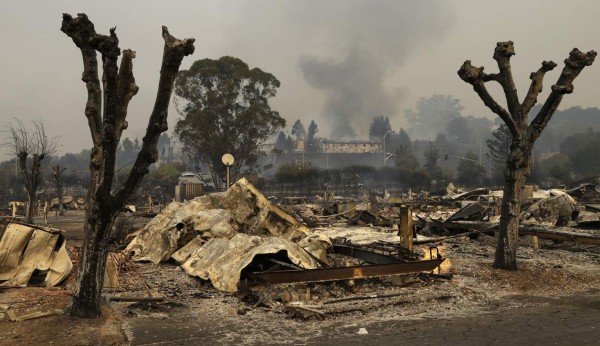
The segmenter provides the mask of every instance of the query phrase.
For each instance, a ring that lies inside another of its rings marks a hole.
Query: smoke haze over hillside
[[[320,21],[315,24],[323,26],[323,34],[341,37],[339,51],[335,56],[303,56],[300,60],[299,65],[308,84],[326,93],[323,115],[332,126],[332,137],[354,136],[358,130],[362,135],[374,116],[381,115],[393,117],[399,113],[399,100],[405,96],[409,81],[404,81],[399,85],[388,86],[389,78],[397,67],[404,65],[407,57],[419,47],[426,46],[444,37],[454,20],[453,11],[440,1],[416,2],[384,1],[371,2],[355,1],[345,1],[341,2],[327,2],[319,12]]]
[[[562,62],[574,46],[584,51],[600,49],[598,41],[600,1],[581,0],[575,5],[568,1],[548,0],[485,2],[477,0],[434,1],[344,0],[301,1],[233,0],[212,1],[182,0],[171,2],[154,0],[106,1],[55,0],[51,1],[0,1],[0,29],[6,33],[3,52],[0,56],[0,112],[4,125],[16,116],[27,124],[32,120],[42,119],[49,137],[60,136],[60,153],[77,152],[91,147],[91,138],[84,113],[86,91],[81,79],[82,67],[81,54],[70,39],[59,30],[63,13],[87,13],[99,33],[108,34],[110,28],[116,26],[121,49],[131,48],[137,52],[133,70],[140,90],[131,102],[128,114],[129,127],[122,136],[142,138],[156,96],[163,45],[160,27],[166,24],[175,37],[196,37],[196,52],[184,60],[181,69],[187,69],[196,60],[207,58],[215,59],[227,55],[236,57],[277,77],[282,84],[271,105],[288,121],[287,132],[297,118],[307,125],[313,119],[319,124],[319,136],[343,136],[355,133],[360,138],[367,138],[369,124],[374,116],[389,116],[393,130],[411,126],[403,115],[406,109],[414,109],[420,97],[428,98],[435,94],[452,96],[460,100],[464,115],[495,118],[469,86],[457,77],[456,70],[469,58],[475,66],[485,66],[487,73],[498,71],[492,55],[497,41],[514,40],[517,54],[511,59],[515,82],[522,98],[528,87],[530,73],[538,69],[543,60],[553,60],[560,66],[546,75],[544,90],[538,100],[544,101],[562,66]],[[575,83],[575,93],[565,96],[560,109],[579,105],[584,108],[600,106],[596,91],[600,68],[594,65],[579,76]],[[179,115],[172,106],[168,117],[171,131]],[[490,87],[490,92],[503,105],[501,88]],[[3,160],[10,157],[3,152]],[[562,25],[553,25],[558,19]]]

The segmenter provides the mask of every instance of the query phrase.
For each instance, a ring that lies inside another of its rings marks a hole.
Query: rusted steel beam
[[[434,259],[432,260],[397,263],[368,265],[344,267],[311,269],[303,270],[291,270],[272,272],[256,272],[249,274],[252,277],[270,284],[329,281],[344,280],[391,275],[402,274],[415,273],[427,271],[431,271],[440,265],[445,259]]]

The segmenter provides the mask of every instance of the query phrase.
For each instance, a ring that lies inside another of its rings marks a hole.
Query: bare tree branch
[[[117,142],[119,142],[123,131],[128,128],[128,123],[126,119],[129,102],[137,93],[139,89],[135,82],[135,79],[132,71],[133,67],[133,60],[136,56],[135,51],[127,49],[124,50],[119,70],[118,83],[118,108],[116,120],[116,129],[115,138]]]
[[[8,138],[2,143],[2,147],[7,148],[12,155],[18,156],[19,153],[24,151],[28,153],[30,151],[26,144],[28,143],[27,138],[28,134],[23,124],[20,120],[15,118],[14,121],[17,125],[10,124],[7,126]]]
[[[148,171],[151,164],[158,160],[157,142],[160,134],[168,129],[167,121],[168,107],[173,88],[173,85],[182,60],[184,57],[193,53],[195,48],[194,45],[195,39],[192,38],[180,40],[170,35],[166,26],[162,26],[162,35],[165,42],[158,91],[154,107],[147,126],[146,133],[142,142],[142,147],[131,170],[126,182],[122,188],[115,196],[115,203],[118,205],[123,205]]]
[[[502,87],[506,96],[508,109],[516,122],[521,120],[516,118],[522,116],[520,110],[521,107],[518,98],[517,90],[513,79],[510,61],[511,56],[515,55],[514,46],[512,41],[508,41],[504,42],[498,42],[494,52],[493,58],[496,60],[499,68],[499,74],[496,80],[497,80]]]
[[[572,83],[584,67],[592,65],[597,54],[594,50],[584,53],[575,48],[570,53],[568,58],[564,60],[565,65],[558,79],[556,84],[552,86],[552,91],[539,112],[529,126],[532,136],[532,140],[537,139],[548,123],[562,100],[563,95],[573,92],[573,87]]]
[[[114,168],[116,160],[114,153],[118,145],[118,141],[116,137],[118,104],[118,66],[117,62],[121,52],[115,26],[110,29],[110,36],[98,34],[93,37],[91,41],[91,46],[102,54],[103,70],[102,80],[103,84],[103,115],[102,119],[103,133],[103,145],[101,149],[103,157],[103,162],[100,182],[104,187],[95,191],[100,194],[97,198],[105,198],[109,201],[110,195],[106,192],[110,190],[114,177]]]
[[[101,106],[102,98],[98,73],[98,66],[95,49],[90,44],[93,38],[97,35],[93,24],[85,14],[78,14],[77,19],[66,13],[64,13],[61,29],[67,36],[71,37],[73,41],[81,51],[84,69],[82,76],[82,80],[86,85],[88,96],[85,111],[93,142],[95,147],[101,147],[103,139],[102,128]]]
[[[500,78],[500,76],[498,73],[494,74],[485,74],[485,72],[482,76],[482,80],[485,82],[491,81],[495,81],[499,82]],[[483,67],[482,68],[483,70]]]
[[[458,74],[462,80],[472,85],[474,89],[487,107],[500,117],[506,124],[514,138],[520,138],[521,136],[517,129],[515,122],[510,114],[494,100],[485,87],[485,81],[496,80],[497,75],[488,75],[484,73],[484,67],[476,67],[472,65],[470,60],[466,60],[458,71]]]
[[[57,165],[52,166],[51,182],[55,189],[56,197],[57,195],[59,215],[64,215],[63,196],[63,179],[62,175],[66,170],[65,166]]]
[[[522,110],[523,114],[528,114],[531,109],[537,101],[537,97],[543,88],[543,80],[545,73],[554,69],[558,65],[552,61],[543,61],[541,67],[536,72],[532,72],[530,76],[531,84],[525,99],[522,104]]]

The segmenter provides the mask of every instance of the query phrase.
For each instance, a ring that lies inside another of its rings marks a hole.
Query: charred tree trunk
[[[85,236],[78,268],[77,279],[69,312],[70,316],[85,317],[97,317],[100,313],[100,300],[108,251],[110,232],[119,209],[124,205],[158,157],[157,144],[160,134],[167,130],[167,114],[174,81],[177,75],[183,57],[192,54],[194,50],[194,39],[179,40],[170,35],[167,28],[163,27],[162,35],[165,42],[157,96],[143,140],[143,144],[125,184],[119,191],[113,192],[112,187],[115,173],[116,151],[122,133],[127,127],[126,115],[129,102],[138,90],[132,71],[135,52],[124,49],[120,67],[116,63],[121,52],[114,27],[108,36],[97,34],[92,23],[85,14],[79,14],[76,18],[64,13],[61,30],[70,37],[81,51],[84,67],[83,77],[88,93],[85,111],[93,142],[90,160],[91,181],[88,196],[88,208],[84,225]],[[103,70],[101,90],[96,52],[102,55]]]
[[[531,84],[525,99],[520,103],[512,75],[510,59],[514,52],[513,42],[498,42],[493,58],[497,61],[500,73],[492,74],[486,74],[483,67],[472,66],[469,60],[465,61],[458,72],[459,77],[471,85],[487,107],[502,119],[510,131],[512,138],[510,152],[506,163],[504,193],[502,203],[500,225],[494,264],[494,268],[513,270],[517,269],[516,255],[521,197],[522,190],[531,171],[531,157],[534,144],[550,120],[560,103],[564,94],[573,93],[573,82],[585,66],[591,66],[596,56],[595,50],[584,54],[577,49],[573,49],[565,61],[565,66],[556,84],[552,86],[552,91],[539,112],[528,125],[528,114],[537,101],[537,97],[542,90],[544,74],[558,65],[551,61],[544,61],[539,70],[530,74]],[[488,92],[485,83],[490,81],[496,81],[502,86],[507,102],[507,109],[499,105]]]
[[[520,143],[512,143],[511,150],[507,159],[505,173],[505,183],[503,191],[503,198],[501,208],[501,214],[497,245],[493,267],[513,270],[517,269],[516,255],[518,236],[518,232],[511,232],[510,230],[518,229],[520,210],[522,192],[531,169],[531,149],[526,150],[522,150]]]
[[[30,194],[30,192],[27,192],[27,204],[25,212],[25,222],[28,223],[33,224],[33,219],[35,203],[35,197]]]
[[[33,223],[33,209],[35,198],[35,193],[32,189],[31,180],[30,175],[27,169],[27,164],[28,152],[24,151],[17,154],[19,164],[19,168],[23,177],[24,181],[24,186],[26,191],[27,197],[27,205],[25,211],[25,223]]]
[[[103,284],[105,270],[108,253],[108,246],[109,234],[117,212],[102,209],[98,203],[87,209],[86,214],[85,233],[84,242],[80,254],[80,260],[73,297],[69,312],[73,316],[91,318],[99,316],[100,312],[101,292]]]
[[[28,200],[27,207],[25,211],[25,223],[33,223],[34,212],[34,208],[36,204],[36,194],[40,180],[41,170],[41,162],[44,158],[44,155],[34,154],[31,160],[31,167],[29,172],[27,168],[27,163],[28,153],[22,151],[18,156],[22,175],[24,179],[27,196]]]

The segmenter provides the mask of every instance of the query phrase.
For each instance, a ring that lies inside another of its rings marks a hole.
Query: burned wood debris
[[[600,225],[600,209],[594,208],[599,198],[598,194],[586,193],[597,189],[583,185],[577,188],[565,191],[557,189],[541,190],[526,185],[522,200],[522,210],[520,217],[519,236],[533,236],[532,243],[537,244],[537,238],[551,240],[555,242],[570,241],[581,244],[598,244],[600,236],[597,230]],[[428,219],[420,218],[422,228],[420,233],[448,236],[467,233],[471,235],[482,232],[492,235],[497,231],[499,223],[498,199],[502,197],[502,191],[489,191],[474,198],[461,201],[462,208],[446,218],[441,217]]]

